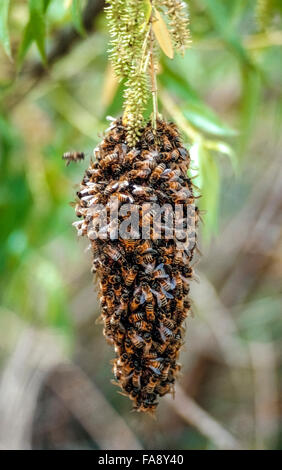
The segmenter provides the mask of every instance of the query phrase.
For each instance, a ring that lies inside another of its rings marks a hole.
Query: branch
[[[170,397],[164,397],[167,402],[180,418],[197,429],[201,434],[205,436],[210,440],[221,450],[241,450],[242,447],[238,441],[211,416],[198,405],[195,401],[185,394],[184,390],[178,385],[176,387],[176,398],[175,400]]]
[[[43,77],[47,76],[52,65],[69,52],[75,43],[82,39],[80,34],[72,27],[60,31],[56,34],[53,47],[47,56],[48,68],[44,67],[41,62],[31,63],[24,66],[17,81],[21,84],[18,88],[12,90],[12,94],[8,94],[6,99],[4,101],[4,108],[11,110],[15,106],[34,88]],[[104,0],[89,0],[83,12],[82,19],[85,31],[88,33],[92,33],[95,31],[94,20],[103,9],[104,7]]]
[[[55,40],[55,43],[53,47],[47,57],[47,62],[49,67],[53,64],[59,59],[67,54],[75,43],[81,39],[81,35],[73,28],[59,31]],[[104,0],[89,0],[83,12],[82,19],[85,31],[89,33],[93,32],[95,28],[94,29],[93,23],[98,14],[103,10],[104,6]],[[36,63],[31,66],[27,69],[27,73],[34,77],[42,77],[49,70],[44,67],[42,63]]]

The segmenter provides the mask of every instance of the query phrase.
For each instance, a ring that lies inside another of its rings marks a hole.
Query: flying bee
[[[72,151],[71,151],[63,154],[62,159],[65,160],[66,160],[66,166],[67,166],[72,162],[78,162],[82,160],[84,160],[85,156],[84,152]]]

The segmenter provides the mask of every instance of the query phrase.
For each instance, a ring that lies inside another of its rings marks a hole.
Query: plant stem
[[[153,130],[156,131],[157,125],[156,127],[156,123],[158,115],[158,107],[157,88],[157,84],[155,67],[153,53],[153,39],[154,41],[152,26],[152,19],[151,17],[150,36],[150,65],[151,83],[151,87],[153,104],[152,125]]]

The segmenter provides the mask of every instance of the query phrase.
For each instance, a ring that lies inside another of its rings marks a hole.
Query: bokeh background
[[[108,36],[102,0],[4,1],[0,5],[0,214],[0,261],[1,271],[0,348],[0,448],[7,449],[221,449],[229,448],[277,449],[282,447],[281,394],[281,337],[282,181],[281,152],[282,96],[281,71],[282,57],[281,2],[277,0],[189,0],[193,45],[183,58],[167,59],[161,53],[158,79],[160,108],[164,117],[178,123],[185,143],[191,150],[194,171],[202,193],[201,208],[207,211],[201,226],[200,247],[203,254],[196,267],[200,282],[191,286],[194,316],[187,324],[186,345],[181,354],[183,367],[175,399],[162,398],[156,420],[130,411],[130,402],[110,383],[112,350],[102,337],[102,326],[94,322],[100,316],[96,285],[91,281],[90,254],[85,243],[78,241],[72,223],[75,219],[74,209],[70,206],[90,156],[108,126],[106,115],[119,116],[122,108],[122,84],[118,86],[107,61]],[[60,156],[71,149],[86,150],[86,162],[66,167]]]

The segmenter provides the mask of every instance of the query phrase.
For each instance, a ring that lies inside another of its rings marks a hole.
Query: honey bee
[[[179,147],[178,150],[183,160],[187,160],[185,159],[189,158],[189,154],[187,150],[183,147]]]
[[[109,184],[108,184],[104,190],[104,194],[107,196],[108,196],[112,193],[116,191],[119,186],[119,183],[115,181],[113,181]]]
[[[162,174],[166,168],[166,165],[164,163],[160,163],[153,171],[150,177],[150,181],[155,182],[160,179],[160,178]]]
[[[127,271],[124,268],[123,271],[123,275],[126,286],[131,286],[135,280],[136,276],[138,272],[138,266],[134,265],[131,270]]]
[[[148,356],[151,349],[152,343],[152,338],[150,333],[149,332],[145,332],[143,335],[143,339],[145,340],[145,346],[143,352],[144,357],[146,357]]]
[[[155,137],[156,137],[152,131],[151,129],[146,129],[144,133],[144,140],[148,142],[148,143],[152,145],[155,141]]]
[[[114,143],[119,142],[121,137],[122,129],[121,130],[118,126],[111,128],[111,133],[109,135],[105,140],[106,146],[107,144],[107,140],[110,143]]]
[[[154,321],[155,319],[154,307],[152,303],[148,303],[150,304],[146,304],[145,308],[146,316],[148,321]]]
[[[134,250],[136,246],[137,242],[137,241],[133,239],[124,239],[123,241],[122,239],[123,245],[124,245],[126,250],[129,252],[135,251]]]
[[[155,375],[159,376],[161,375],[161,371],[163,367],[162,361],[164,360],[161,358],[157,358],[155,359],[149,360],[147,361],[148,365],[148,367]]]
[[[161,376],[160,377],[162,381],[166,381],[168,377],[169,369],[170,371],[170,363],[169,363],[165,365],[164,366],[161,372]]]
[[[160,317],[160,319],[163,325],[171,330],[173,330],[175,326],[175,322],[171,319],[166,317],[166,315],[165,314],[161,314]]]
[[[167,338],[172,338],[174,335],[172,331],[162,323],[160,323],[160,327],[158,328],[160,335],[162,341],[165,342],[167,341]]]
[[[126,338],[124,344],[124,346],[126,353],[127,354],[131,356],[132,355],[136,352],[135,351],[133,347],[133,345],[129,338]]]
[[[140,151],[136,150],[138,149],[134,149],[132,150],[126,154],[124,159],[124,163],[129,165],[131,166],[136,157],[139,155]]]
[[[115,261],[120,261],[123,257],[120,251],[120,249],[114,248],[110,246],[107,246],[104,251],[105,251],[106,254]]]
[[[101,160],[100,164],[102,168],[103,169],[105,169],[109,166],[113,165],[113,164],[118,162],[119,161],[119,157],[118,153],[112,153],[110,154],[109,154],[102,159]]]
[[[141,295],[137,294],[130,303],[130,310],[133,311],[137,310],[141,304]]]
[[[134,201],[134,199],[130,195],[123,193],[115,193],[111,196],[114,197],[116,197],[119,202],[122,203],[128,203],[132,204]]]
[[[144,340],[143,340],[142,336],[138,335],[138,333],[132,328],[131,327],[128,331],[128,336],[130,339],[134,347],[138,349],[143,348],[144,344]]]
[[[144,186],[137,185],[133,185],[133,192],[132,190],[133,195],[140,196],[145,198],[150,197],[153,193],[153,192],[152,188]]]
[[[168,393],[171,393],[172,391],[171,384],[167,383],[164,385],[159,385],[156,387],[156,391],[158,394],[158,395],[162,397],[163,396]]]
[[[140,321],[139,321],[135,323],[135,327],[140,331],[144,332],[152,329],[152,325],[143,320],[142,320]]]
[[[149,168],[146,169],[140,168],[139,169],[133,170],[130,171],[129,176],[133,179],[138,179],[136,178],[145,179],[151,174],[151,169]]]
[[[158,354],[163,355],[168,345],[167,343],[163,343],[153,342],[153,345],[155,349],[158,353]]]
[[[65,160],[66,160],[66,166],[67,166],[72,162],[77,162],[83,160],[84,160],[85,156],[84,152],[72,151],[71,152],[67,152],[63,154],[62,159]]]
[[[163,135],[162,142],[163,140],[163,147],[166,152],[170,151],[171,149],[172,151],[172,145],[169,139],[166,135]]]
[[[138,313],[131,314],[128,318],[131,323],[135,323],[140,321],[144,319],[144,313],[142,312],[136,312]]]
[[[135,368],[135,369],[133,373],[132,382],[133,386],[137,389],[140,389],[141,387],[141,383],[142,369],[140,368]]]
[[[156,376],[152,375],[151,377],[150,375],[149,381],[146,386],[145,389],[146,392],[150,394],[151,393],[153,393],[156,386],[157,381],[158,383],[158,378]]]

